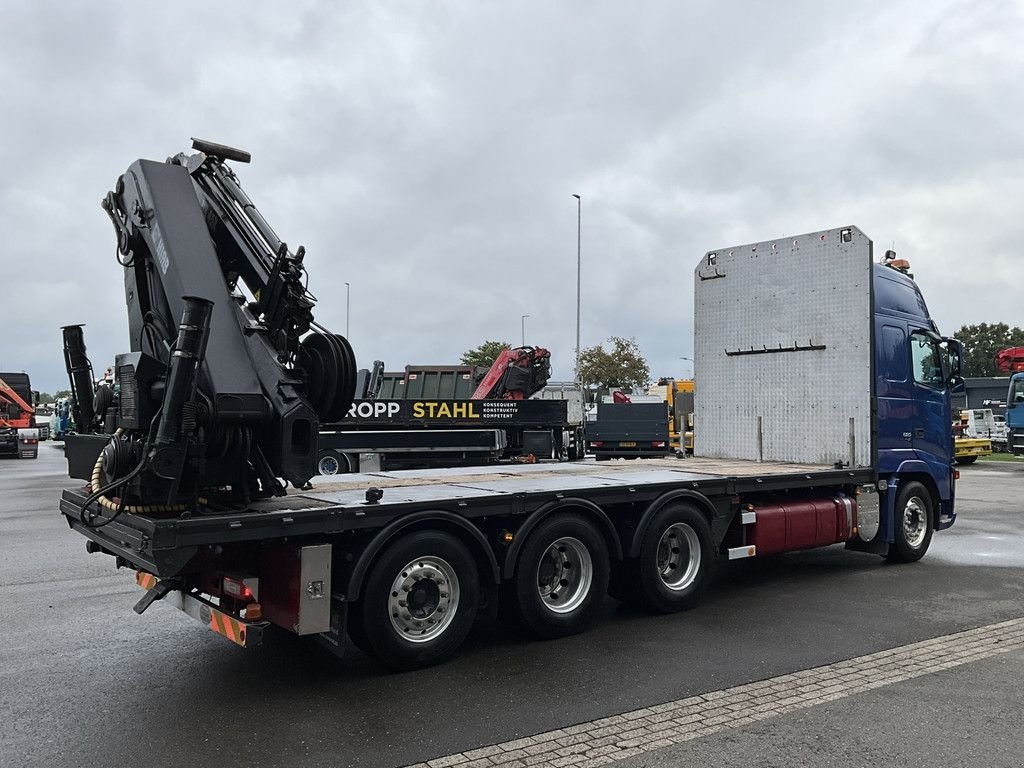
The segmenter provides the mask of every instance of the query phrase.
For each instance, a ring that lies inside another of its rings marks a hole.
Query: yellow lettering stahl
[[[426,401],[417,401],[412,403],[412,417],[418,419],[450,418],[461,419],[480,419],[481,415],[476,403],[472,402],[453,403]]]

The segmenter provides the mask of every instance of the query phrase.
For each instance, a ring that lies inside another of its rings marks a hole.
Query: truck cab
[[[1024,456],[1024,372],[1013,373],[1010,380],[1006,404],[1007,448],[1013,455]]]
[[[954,445],[951,427],[952,418],[949,391],[960,370],[961,348],[957,341],[940,336],[922,295],[907,270],[909,264],[891,259],[892,264],[874,264],[873,271],[875,341],[874,370],[877,410],[878,481],[889,484],[917,480],[932,490],[939,503],[937,529],[949,527],[954,522]]]

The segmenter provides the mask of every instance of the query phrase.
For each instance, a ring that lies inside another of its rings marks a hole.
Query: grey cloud
[[[5,233],[5,263],[29,266],[0,306],[0,325],[16,329],[0,346],[0,366],[29,369],[41,389],[64,387],[57,326],[86,321],[88,346],[98,368],[127,346],[120,273],[113,257],[113,235],[97,201],[129,163],[141,156],[159,159],[186,148],[192,134],[251,149],[255,162],[238,169],[244,185],[284,240],[306,245],[319,318],[337,330],[345,328],[345,280],[352,283],[352,338],[361,362],[382,358],[393,368],[412,362],[449,362],[487,337],[518,341],[521,315],[527,313],[527,340],[553,349],[556,375],[569,376],[575,329],[576,192],[583,196],[583,344],[594,345],[613,333],[637,338],[655,374],[685,374],[692,348],[692,264],[709,248],[852,222],[910,258],[944,331],[972,321],[1024,323],[1019,299],[1006,286],[1024,283],[1017,250],[1024,159],[1015,127],[1024,113],[1021,10],[1012,2],[953,2],[940,6],[922,1],[859,4],[800,2],[785,6],[732,2],[696,8],[653,3],[444,3],[289,4],[289,8],[187,4],[69,7],[54,3],[6,3],[1,11],[7,35],[0,53],[0,84],[12,116],[3,123],[0,231]]]

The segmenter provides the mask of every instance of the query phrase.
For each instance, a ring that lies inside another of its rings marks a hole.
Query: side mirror
[[[949,338],[944,338],[940,344],[942,365],[947,384],[951,391],[964,391],[963,369],[964,349],[962,343],[955,339]]]

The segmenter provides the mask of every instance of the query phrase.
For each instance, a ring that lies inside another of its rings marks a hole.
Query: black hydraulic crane
[[[338,420],[347,412],[355,389],[356,363],[348,340],[319,326],[312,317],[315,299],[309,291],[302,246],[293,251],[274,232],[241,187],[227,161],[248,163],[251,156],[242,150],[194,139],[192,154],[178,154],[162,162],[138,159],[120,178],[101,203],[115,225],[119,261],[124,268],[131,351],[116,356],[113,402],[104,403],[114,435],[73,437],[103,448],[90,454],[87,463],[70,461],[72,475],[88,480],[107,517],[90,517],[98,526],[125,510],[192,514],[203,506],[284,493],[285,481],[301,488],[316,471],[318,423]],[[80,328],[65,334],[65,356],[73,390],[89,386],[83,337]]]

